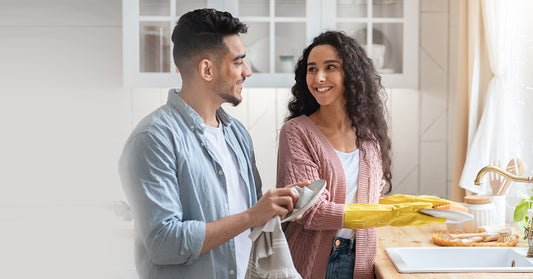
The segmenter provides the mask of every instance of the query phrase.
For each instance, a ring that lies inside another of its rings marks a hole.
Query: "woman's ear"
[[[214,62],[208,59],[203,59],[199,62],[198,66],[201,79],[202,78],[207,81],[211,81],[213,80]]]

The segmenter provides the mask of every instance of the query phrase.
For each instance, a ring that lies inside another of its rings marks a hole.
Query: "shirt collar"
[[[168,103],[173,107],[182,115],[186,122],[188,126],[192,129],[198,129],[203,132],[205,129],[204,121],[202,117],[179,96],[180,89],[170,89],[168,96]],[[218,118],[223,125],[227,127],[231,126],[233,121],[231,117],[220,107],[216,112]]]

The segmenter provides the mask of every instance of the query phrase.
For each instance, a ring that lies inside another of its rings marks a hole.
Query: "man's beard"
[[[233,105],[234,107],[238,105],[242,100],[233,95],[229,94],[220,94],[219,96],[225,101]]]
[[[237,94],[233,94],[234,90],[235,90],[234,85],[230,85],[222,80],[219,79],[215,84],[215,88],[219,88],[218,95],[220,97],[226,102],[230,103],[234,106],[236,106],[241,103],[242,99],[241,97],[240,99],[235,95]]]

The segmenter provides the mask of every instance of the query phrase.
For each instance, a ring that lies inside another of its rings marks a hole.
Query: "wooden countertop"
[[[375,268],[377,279],[405,278],[412,279],[422,278],[457,279],[474,279],[503,278],[510,279],[519,278],[524,279],[526,278],[533,279],[533,273],[398,273],[396,269],[386,253],[385,248],[390,247],[411,247],[436,246],[432,240],[432,234],[435,232],[447,231],[445,224],[436,224],[418,227],[383,227],[379,228],[379,241],[378,254],[376,259]],[[523,242],[519,242],[517,246],[527,247],[527,243]]]

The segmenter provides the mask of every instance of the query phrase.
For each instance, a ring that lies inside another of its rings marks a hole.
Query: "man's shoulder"
[[[175,112],[171,107],[167,105],[163,105],[143,118],[139,122],[133,131],[132,136],[143,134],[148,134],[160,137],[161,136],[179,135],[181,132],[181,126],[185,125],[183,120],[179,113]]]

